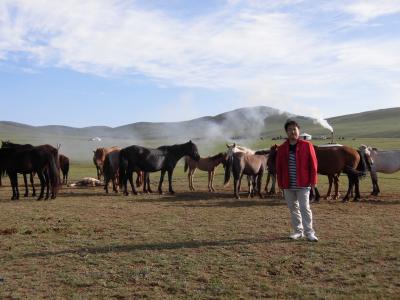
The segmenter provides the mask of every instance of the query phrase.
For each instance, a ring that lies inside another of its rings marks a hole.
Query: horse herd
[[[276,192],[275,188],[276,178],[275,160],[278,146],[274,145],[268,149],[255,151],[235,144],[227,145],[227,151],[212,156],[201,158],[195,143],[190,142],[168,146],[161,146],[155,149],[134,145],[122,149],[118,147],[99,148],[94,151],[93,162],[96,166],[98,181],[104,176],[104,188],[107,194],[110,180],[114,191],[118,193],[118,187],[122,188],[123,194],[128,195],[128,180],[133,194],[137,194],[136,187],[143,186],[143,193],[152,193],[149,174],[161,170],[161,174],[158,186],[158,192],[162,193],[162,185],[166,173],[168,177],[168,191],[173,195],[172,179],[173,173],[178,161],[184,157],[184,172],[188,171],[189,190],[194,191],[193,178],[196,169],[208,172],[208,192],[215,192],[213,184],[216,169],[221,163],[224,168],[224,185],[228,184],[232,174],[234,181],[234,195],[238,200],[242,176],[247,174],[248,186],[248,195],[252,197],[256,194],[263,198],[261,186],[264,173],[268,173],[264,191],[271,195]],[[318,173],[327,176],[329,181],[329,186],[326,198],[331,198],[332,184],[335,188],[333,199],[338,199],[339,195],[338,186],[341,173],[347,174],[348,180],[348,189],[342,201],[348,201],[355,188],[354,201],[360,200],[359,181],[369,171],[371,175],[373,190],[371,194],[376,196],[380,192],[377,173],[393,173],[400,170],[400,150],[384,151],[363,145],[358,149],[336,144],[329,144],[320,146],[314,146],[318,162]],[[68,183],[69,159],[65,156],[59,153],[60,144],[56,148],[50,145],[33,146],[28,144],[24,145],[15,144],[8,141],[2,143],[0,150],[0,168],[1,176],[8,175],[11,183],[12,191],[12,200],[19,199],[17,174],[23,174],[25,186],[25,197],[28,197],[28,185],[26,176],[29,174],[33,192],[32,196],[36,195],[33,180],[35,173],[39,177],[41,189],[38,199],[56,198],[60,185]],[[312,194],[316,201],[321,197],[316,187]],[[133,173],[137,174],[136,183],[133,182]],[[63,179],[59,179],[62,170]],[[271,180],[271,187],[268,192],[268,187]],[[47,192],[44,197],[44,188]]]

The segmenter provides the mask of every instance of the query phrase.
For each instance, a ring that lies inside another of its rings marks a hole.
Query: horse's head
[[[191,140],[187,143],[188,149],[187,155],[191,157],[193,160],[198,161],[200,160],[200,156],[198,152],[198,149],[195,143],[194,144]]]
[[[369,169],[371,168],[371,167],[374,163],[371,153],[373,150],[374,149],[366,145],[361,145],[359,148],[360,153],[364,156],[362,157],[364,157]]]
[[[104,148],[97,148],[94,152],[93,161],[96,166],[102,170],[105,158],[105,152]]]
[[[2,139],[1,144],[2,142],[2,148],[12,147],[14,144],[12,144],[9,140],[3,141]]]

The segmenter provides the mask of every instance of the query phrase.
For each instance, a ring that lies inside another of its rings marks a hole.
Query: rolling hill
[[[141,144],[153,146],[183,142],[191,139],[201,144],[207,144],[214,140],[221,142],[246,139],[270,138],[285,134],[282,127],[287,118],[291,117],[299,121],[303,131],[316,136],[330,136],[330,131],[308,117],[298,116],[269,107],[263,106],[257,107],[243,108],[227,112],[214,116],[209,116],[181,122],[160,123],[140,122],[113,128],[105,126],[96,126],[81,128],[54,125],[44,126],[33,126],[12,122],[0,121],[0,139],[4,140],[8,139],[16,142],[36,144],[48,143],[52,144],[61,143],[65,153],[73,153],[72,156],[86,159],[90,158],[91,150],[101,146]],[[334,129],[336,136],[343,136],[347,138],[357,137],[386,138],[400,138],[400,108],[391,108],[335,117],[326,119]],[[90,141],[94,137],[100,137],[102,141]]]

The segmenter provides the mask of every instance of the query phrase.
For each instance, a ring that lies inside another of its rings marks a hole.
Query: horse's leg
[[[238,183],[239,179],[238,178],[234,178],[234,195],[236,199],[240,199],[239,192],[239,183],[238,185],[239,181]]]
[[[254,184],[253,186],[254,177],[249,175],[247,175],[248,191],[248,197],[253,196]]]
[[[28,197],[29,193],[28,188],[27,178],[26,173],[23,173],[23,177],[25,189],[24,197]]]
[[[165,177],[166,170],[161,170],[160,180],[159,181],[158,190],[159,194],[163,194],[162,190],[162,186],[164,179],[164,175]]]
[[[104,189],[107,195],[109,192],[108,187],[110,178],[109,177],[107,174],[104,179]]]
[[[208,171],[208,191],[211,192],[212,192],[211,183],[211,171]]]
[[[114,174],[114,176],[112,180],[113,185],[113,189],[115,193],[118,193],[118,181],[116,176]]]
[[[345,202],[349,200],[349,196],[352,191],[354,184],[354,176],[348,174],[348,179],[349,183],[348,186],[348,190],[345,196],[342,200],[342,202]]]
[[[18,185],[17,176],[14,175],[14,173],[8,173],[12,189],[12,195],[11,200],[17,200],[17,187]]]
[[[171,194],[175,194],[175,193],[172,187],[172,181],[173,169],[169,170],[168,171],[168,175],[169,189],[169,193]]]
[[[263,172],[260,172],[259,176],[258,174],[257,183],[257,190],[258,194],[261,199],[263,198],[261,191],[262,181],[263,176]]]
[[[150,179],[150,172],[147,172],[145,177],[144,177],[147,183],[147,190],[149,193],[153,193],[152,188],[151,190]]]
[[[32,189],[32,197],[35,197],[36,195],[36,191],[34,183],[33,176],[34,176],[33,173],[30,173],[30,181]]]
[[[334,183],[335,189],[334,200],[337,200],[339,197],[339,178],[340,174],[336,175],[334,177]]]
[[[276,194],[275,185],[276,187],[276,178],[275,174],[273,174],[271,175],[272,179],[271,188],[269,194]]]
[[[353,200],[354,201],[359,201],[361,197],[360,195],[359,184],[359,177],[356,177],[355,180],[355,196]]]
[[[375,170],[371,170],[370,174],[372,182],[373,190],[371,194],[372,195],[376,196],[378,195],[380,191],[379,192],[378,179],[377,172]]]
[[[39,195],[40,196],[36,199],[39,200],[43,199],[44,193],[45,183],[45,179],[42,171],[41,171],[37,172],[40,182],[41,188],[41,190]]]
[[[268,186],[271,179],[271,176],[269,171],[267,174],[266,184],[265,185],[264,191],[267,193],[268,193]]]
[[[45,169],[44,173],[46,185],[46,195],[45,200],[48,200],[50,196],[50,177],[47,169],[46,171]]]
[[[325,197],[325,199],[330,200],[331,198],[331,193],[333,182],[333,176],[331,175],[326,176],[328,177],[328,180],[329,184],[327,193]]]
[[[215,169],[211,171],[211,186],[212,192],[215,192],[214,186],[213,185],[215,173]]]
[[[131,186],[132,192],[135,195],[137,195],[137,190],[136,192],[135,186],[133,180],[133,172],[134,171],[130,172],[128,178],[129,178],[129,182]]]
[[[187,178],[188,176],[188,182],[189,190],[192,191],[191,180],[191,170],[189,167]]]

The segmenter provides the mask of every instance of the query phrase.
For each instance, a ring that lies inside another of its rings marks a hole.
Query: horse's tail
[[[365,177],[367,172],[370,167],[367,163],[368,160],[366,159],[365,154],[363,151],[357,150],[358,154],[359,152],[360,159],[359,163],[357,167],[357,170],[362,174],[359,176],[364,177]]]
[[[364,174],[366,173],[361,172],[354,168],[350,166],[348,166],[346,165],[343,170],[343,172],[350,176],[354,178],[358,178],[366,175]]]
[[[231,174],[231,172],[233,164],[233,156],[232,154],[228,156],[227,159],[225,166],[224,184],[225,187],[228,183],[229,183]]]
[[[128,161],[125,157],[125,152],[122,150],[121,149],[119,156],[119,186],[121,190],[123,188],[123,184],[127,175]]]
[[[187,156],[185,156],[184,168],[184,172],[186,172],[188,170],[189,164],[189,157]]]
[[[57,149],[56,153],[52,153],[50,156],[49,161],[49,177],[54,196],[55,197],[58,191],[58,189],[61,183],[60,176],[60,171],[59,164],[57,164],[58,158],[58,151]]]

